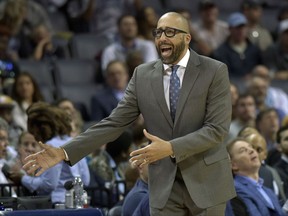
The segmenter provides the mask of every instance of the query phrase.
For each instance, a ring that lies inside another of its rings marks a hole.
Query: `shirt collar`
[[[246,179],[248,181],[253,185],[257,187],[262,187],[264,183],[264,180],[263,179],[259,177],[258,181],[256,181],[256,180],[251,178],[247,176],[239,175],[237,175],[238,177]]]
[[[186,68],[190,57],[190,51],[188,48],[187,51],[183,58],[176,64],[179,65],[181,67]],[[164,70],[165,71],[173,65],[166,64],[163,64]]]

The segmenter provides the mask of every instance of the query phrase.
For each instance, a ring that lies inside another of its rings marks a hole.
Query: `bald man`
[[[40,169],[36,175],[40,175],[43,171],[64,159],[72,165],[88,154],[102,145],[115,139],[142,113],[147,128],[143,132],[151,143],[145,147],[131,153],[131,163],[137,167],[149,163],[149,188],[150,212],[152,216],[171,215],[175,216],[206,215],[224,215],[227,200],[235,195],[232,176],[230,169],[228,154],[222,142],[228,132],[231,115],[231,104],[230,87],[227,68],[223,63],[199,55],[189,48],[191,37],[187,20],[178,13],[171,12],[165,14],[159,19],[157,27],[153,32],[156,47],[161,59],[148,63],[143,64],[137,67],[122,99],[115,110],[106,118],[60,148],[55,148],[41,144],[45,150],[30,156],[26,159],[27,163],[24,167],[28,173],[32,173],[36,170]]]

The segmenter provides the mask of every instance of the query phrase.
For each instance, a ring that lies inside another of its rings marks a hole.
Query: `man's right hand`
[[[40,151],[25,158],[25,163],[23,167],[23,168],[28,174],[38,176],[40,175],[49,168],[53,167],[54,166],[65,159],[65,154],[63,149],[54,147],[46,144],[41,143],[40,141],[39,144],[43,150]]]

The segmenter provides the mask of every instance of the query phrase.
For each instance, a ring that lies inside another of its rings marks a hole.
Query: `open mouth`
[[[160,48],[161,52],[161,55],[164,57],[170,56],[172,53],[172,47],[167,47],[165,46],[164,48],[164,46]]]

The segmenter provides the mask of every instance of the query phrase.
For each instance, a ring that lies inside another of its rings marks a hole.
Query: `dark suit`
[[[119,101],[117,99],[112,89],[108,87],[104,87],[106,88],[102,89],[93,96],[91,100],[91,120],[98,121],[99,121],[108,116],[109,116],[112,111],[117,105]]]
[[[263,187],[263,188],[266,193],[270,198],[273,204],[274,208],[274,209],[270,208],[269,205],[263,196],[251,182],[245,178],[241,176],[236,175],[234,179],[234,182],[237,195],[245,204],[247,208],[249,215],[254,216],[280,216],[285,215],[279,203],[278,199],[274,193],[268,188],[264,186]]]
[[[153,208],[162,209],[167,202],[175,179],[177,168],[179,169],[191,198],[199,208],[205,209],[223,203],[232,198],[235,194],[229,158],[223,140],[228,133],[231,115],[231,98],[227,67],[222,63],[212,59],[198,55],[194,51],[190,51],[190,57],[185,72],[176,111],[175,121],[173,122],[165,100],[163,82],[163,63],[159,60],[137,66],[123,98],[110,116],[94,126],[64,146],[72,165],[103,144],[116,139],[142,112],[148,132],[165,140],[170,141],[175,155],[175,163],[170,157],[166,157],[149,165],[149,182],[150,204]]]

